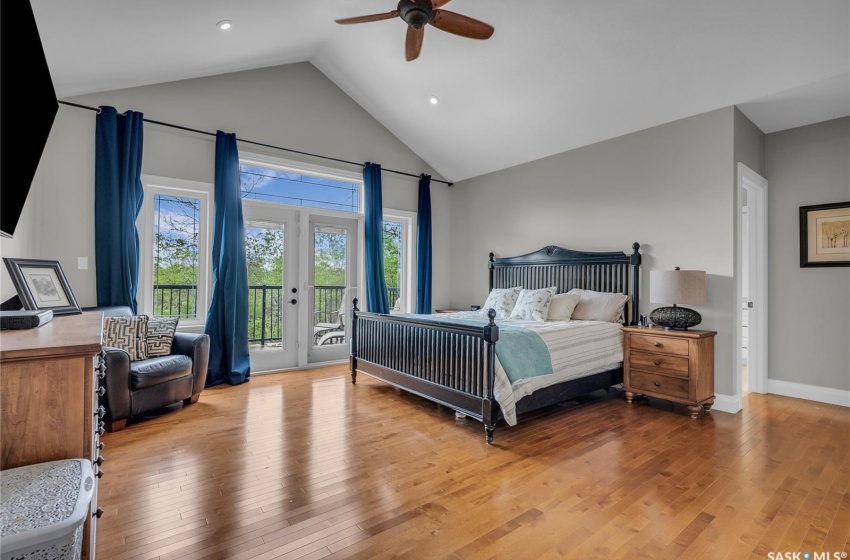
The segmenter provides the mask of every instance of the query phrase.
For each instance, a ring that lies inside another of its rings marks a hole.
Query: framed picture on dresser
[[[800,267],[819,267],[850,266],[850,201],[800,207]]]
[[[38,310],[51,310],[56,315],[79,314],[81,310],[59,262],[55,260],[46,260],[11,258],[2,258],[5,264],[15,287],[24,309],[33,311]]]

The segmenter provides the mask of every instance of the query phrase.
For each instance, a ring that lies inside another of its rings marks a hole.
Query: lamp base
[[[701,315],[697,312],[688,308],[674,306],[672,307],[666,307],[658,308],[652,311],[649,317],[651,322],[656,325],[661,326],[668,330],[671,329],[686,330],[701,323]]]

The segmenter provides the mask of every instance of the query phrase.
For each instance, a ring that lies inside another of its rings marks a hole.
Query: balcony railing
[[[264,346],[279,346],[282,342],[282,286],[250,285],[248,296],[248,335],[250,344]],[[193,285],[171,284],[158,284],[153,286],[154,302],[154,316],[159,317],[188,318],[197,318],[197,287]],[[319,323],[334,324],[338,322],[346,291],[345,286],[314,286],[314,326]],[[399,296],[399,287],[388,287],[389,304],[393,307]]]

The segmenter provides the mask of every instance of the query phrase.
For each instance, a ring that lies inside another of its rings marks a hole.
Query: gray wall
[[[88,95],[72,99],[85,105],[113,105],[120,111],[131,109],[144,112],[146,117],[209,131],[224,130],[250,140],[356,161],[377,161],[387,168],[435,174],[432,169],[308,62],[291,65]],[[60,259],[81,306],[96,304],[94,257],[93,201],[95,113],[62,106],[38,172],[38,195],[28,202],[29,213],[22,227],[29,232],[38,225],[41,235],[17,235],[9,253]],[[146,124],[142,173],[212,183],[214,178],[214,139]],[[433,300],[435,307],[447,306],[449,299],[450,190],[443,184],[432,184],[434,263]],[[383,177],[384,207],[416,212],[418,180],[385,173]],[[351,171],[357,168],[283,152],[250,147],[250,151]],[[76,270],[76,256],[88,256],[90,264],[89,270]]]
[[[765,145],[769,216],[769,378],[844,390],[850,389],[850,267],[821,268],[799,268],[799,206],[850,201],[850,118],[844,118],[766,135]]]
[[[502,256],[520,255],[550,244],[581,250],[621,250],[629,252],[632,241],[641,242],[643,256],[642,313],[661,305],[649,301],[648,282],[649,270],[680,267],[708,271],[708,304],[695,308],[704,316],[700,328],[719,331],[715,341],[715,389],[718,394],[733,394],[733,352],[735,321],[734,248],[734,109],[730,107],[659,126],[458,183],[452,192],[452,307],[462,307],[483,303],[487,293],[487,255],[491,250]]]

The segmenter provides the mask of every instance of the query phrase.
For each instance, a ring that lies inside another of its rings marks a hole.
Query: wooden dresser
[[[83,545],[83,558],[94,560],[94,551],[96,520],[102,512],[97,508],[97,481],[102,475],[99,437],[102,432],[96,394],[100,389],[99,381],[104,374],[99,357],[101,349],[102,313],[86,313],[81,315],[61,316],[36,329],[0,331],[0,423],[2,434],[0,470],[42,462],[72,458],[92,459],[97,478]]]
[[[637,393],[686,404],[692,418],[697,418],[701,409],[709,410],[714,402],[714,338],[717,333],[713,331],[687,330],[666,330],[655,327],[623,327],[624,339],[624,383],[627,402],[631,403]]]

